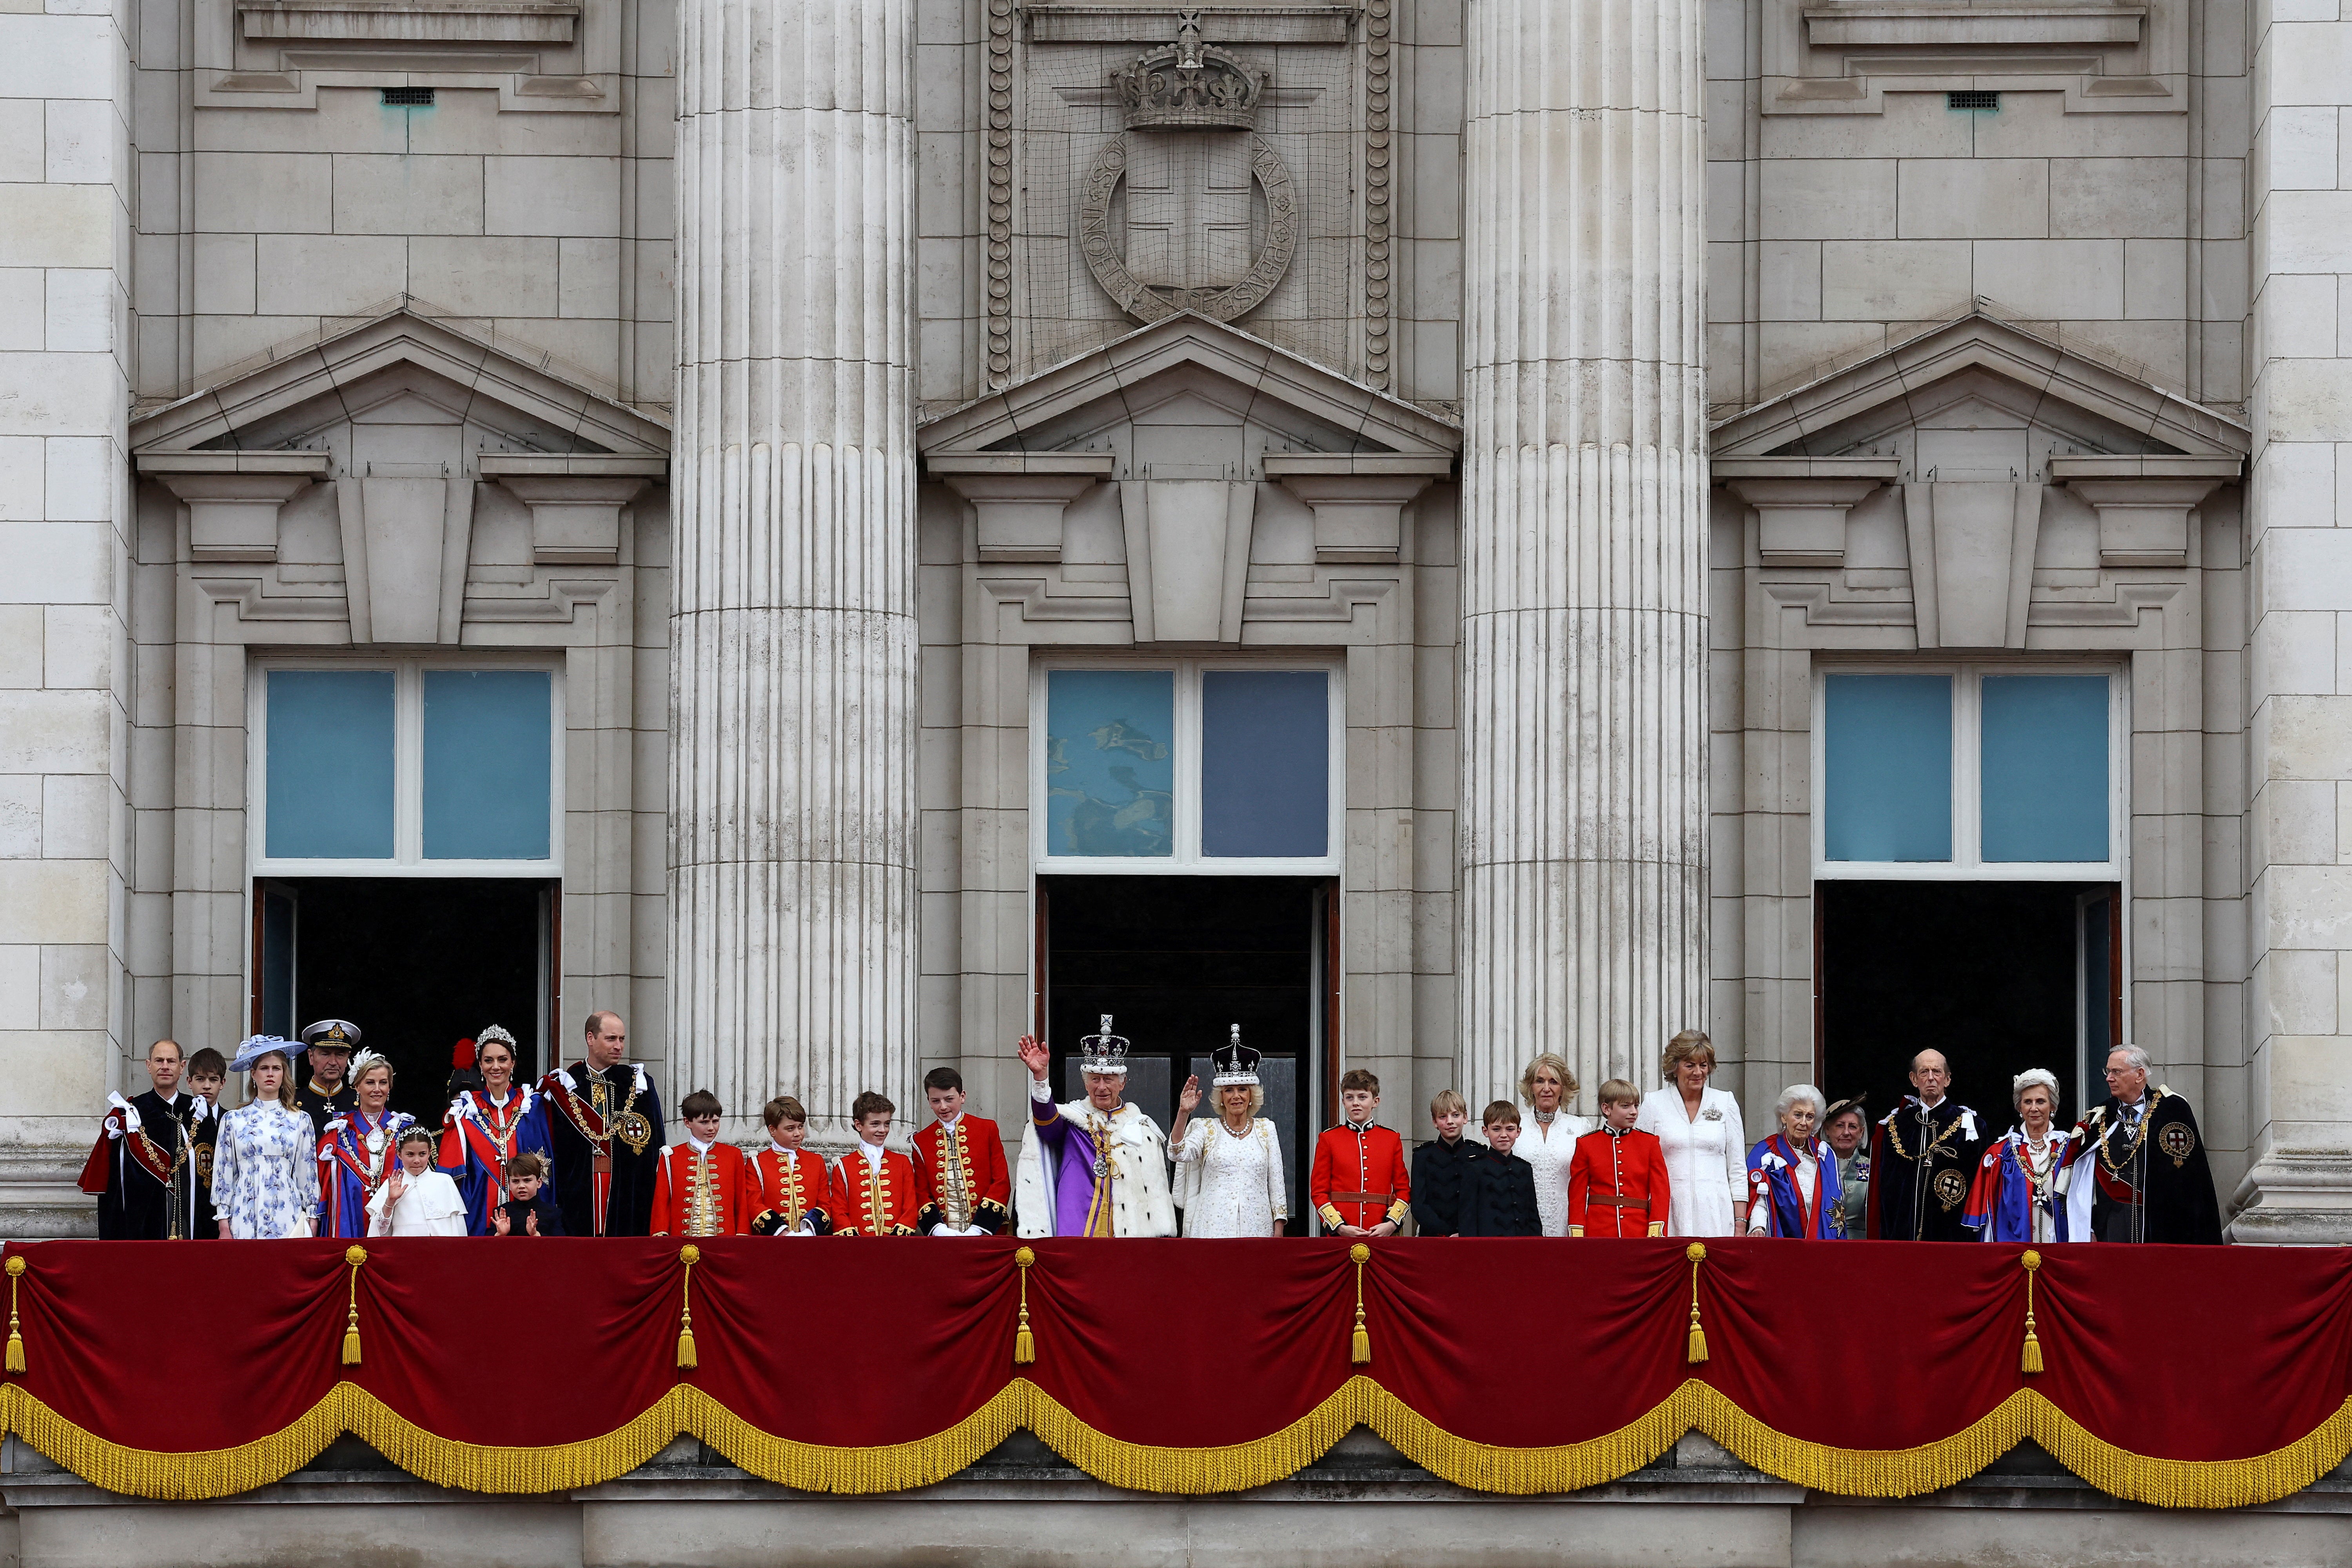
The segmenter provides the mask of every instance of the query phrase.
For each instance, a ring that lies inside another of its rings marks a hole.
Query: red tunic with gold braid
[[[1345,1123],[1321,1132],[1313,1155],[1309,1197],[1326,1227],[1334,1230],[1343,1225],[1368,1230],[1384,1221],[1399,1223],[1410,1208],[1410,1174],[1402,1139],[1394,1130],[1375,1123],[1360,1129]]]
[[[1569,1180],[1569,1236],[1622,1237],[1663,1237],[1671,1212],[1669,1175],[1659,1138],[1640,1129],[1613,1134],[1603,1129],[1579,1137],[1572,1151]]]
[[[836,1161],[832,1177],[834,1234],[841,1236],[911,1236],[917,1234],[918,1177],[907,1154],[884,1149],[878,1171],[868,1161],[864,1145],[858,1145]]]
[[[918,1229],[928,1236],[933,1226],[944,1224],[959,1229],[973,1226],[991,1235],[1004,1233],[1010,1218],[1011,1180],[1002,1141],[995,1122],[966,1113],[958,1116],[952,1127],[937,1120],[915,1134],[913,1160],[919,1185]]]
[[[715,1143],[698,1155],[690,1140],[665,1148],[658,1158],[648,1235],[704,1237],[738,1235],[742,1233],[740,1203],[746,1161],[740,1149],[730,1143]]]
[[[833,1184],[824,1158],[814,1151],[799,1148],[787,1150],[772,1144],[745,1161],[740,1209],[749,1235],[794,1235],[804,1223],[814,1235],[829,1235],[834,1227],[831,1206],[834,1201]]]

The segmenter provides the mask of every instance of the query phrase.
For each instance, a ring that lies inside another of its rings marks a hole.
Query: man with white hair
[[[1104,1015],[1099,1032],[1080,1040],[1086,1098],[1063,1105],[1055,1104],[1048,1078],[1050,1056],[1045,1047],[1033,1037],[1022,1037],[1017,1052],[1032,1074],[1032,1113],[1017,1163],[1015,1210],[1021,1237],[1169,1237],[1177,1233],[1165,1136],[1150,1117],[1123,1099],[1129,1041],[1113,1033],[1111,1016]]]
[[[1876,1127],[1872,1148],[1867,1233],[1874,1239],[1959,1241],[1975,1239],[1964,1223],[1963,1205],[1983,1150],[1983,1135],[1974,1110],[1948,1098],[1952,1072],[1942,1052],[1926,1049],[1915,1054],[1908,1077],[1916,1093],[1906,1097]]]
[[[2150,1059],[2143,1049],[2128,1044],[2116,1046],[2108,1056],[2105,1074],[2110,1096],[2076,1128],[2076,1168],[2068,1194],[2070,1235],[2103,1242],[2218,1244],[2221,1241],[2217,1196],[2193,1111],[2185,1100],[2162,1085],[2149,1087]]]

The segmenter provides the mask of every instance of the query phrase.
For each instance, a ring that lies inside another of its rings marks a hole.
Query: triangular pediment
[[[1247,428],[1265,449],[1292,452],[1451,457],[1460,448],[1460,430],[1447,419],[1353,381],[1234,327],[1188,312],[1164,319],[932,420],[918,435],[926,458],[999,453],[1077,452],[1123,447],[1141,464],[1157,439],[1160,450],[1181,451],[1184,429]]]
[[[461,425],[478,433],[482,449],[521,454],[593,454],[666,459],[670,439],[666,426],[567,375],[553,357],[488,340],[403,305],[354,325],[285,344],[226,371],[215,384],[142,415],[131,426],[132,448],[140,456],[183,452],[301,450],[321,445],[325,432],[356,425]]]
[[[2026,431],[2062,456],[2188,455],[2197,457],[2242,457],[2251,449],[2251,431],[2230,417],[2156,385],[2128,364],[2065,344],[1990,312],[1990,301],[1980,301],[1979,310],[1881,353],[1845,365],[1713,426],[1714,458],[1892,456],[1896,443],[1919,440],[1923,432],[1951,432],[1946,445],[1964,457],[1970,446],[1965,434],[2007,428]]]

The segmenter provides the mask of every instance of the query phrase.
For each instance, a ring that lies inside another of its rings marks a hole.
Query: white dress
[[[222,1117],[213,1172],[213,1200],[226,1237],[237,1239],[268,1239],[310,1236],[318,1198],[317,1135],[308,1115],[285,1107],[275,1100],[264,1100],[230,1110]]]
[[[1538,1215],[1544,1237],[1566,1237],[1568,1229],[1568,1184],[1575,1142],[1593,1128],[1589,1121],[1565,1110],[1559,1112],[1547,1129],[1530,1108],[1525,1114],[1521,1131],[1512,1152],[1532,1165]]]
[[[1249,1134],[1237,1135],[1225,1129],[1217,1118],[1193,1120],[1175,1150],[1175,1201],[1184,1211],[1183,1235],[1192,1237],[1268,1237],[1278,1222],[1287,1221],[1286,1200],[1280,1150],[1272,1121],[1255,1118]]]
[[[443,1172],[430,1169],[422,1175],[406,1179],[398,1201],[386,1205],[391,1191],[389,1179],[368,1203],[371,1237],[436,1236],[463,1237],[468,1233],[464,1203],[452,1178]]]
[[[1747,1146],[1738,1104],[1732,1095],[1710,1087],[1704,1089],[1696,1118],[1686,1112],[1679,1089],[1671,1084],[1643,1098],[1636,1126],[1660,1138],[1671,1188],[1670,1237],[1734,1236],[1737,1214],[1748,1200]]]

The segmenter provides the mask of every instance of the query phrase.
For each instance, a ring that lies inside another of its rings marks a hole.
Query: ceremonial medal
[[[1945,1210],[1949,1211],[1959,1204],[1966,1194],[1966,1184],[1960,1173],[1954,1168],[1939,1172],[1934,1179],[1933,1189]]]
[[[615,1134],[636,1153],[642,1154],[653,1140],[653,1131],[647,1117],[632,1110],[625,1110],[616,1120],[614,1125]]]
[[[1097,1181],[1108,1174],[1109,1167],[1108,1159],[1098,1152],[1092,1163],[1092,1173]]]
[[[2172,1159],[2177,1168],[2181,1167],[2196,1147],[2196,1137],[2189,1126],[2182,1122],[2175,1122],[2167,1125],[2158,1132],[2158,1141],[2161,1151]]]

